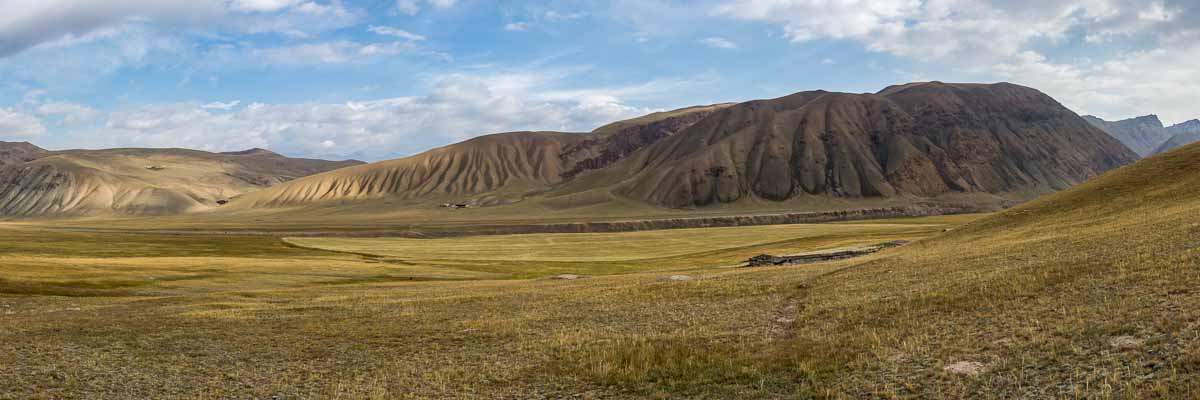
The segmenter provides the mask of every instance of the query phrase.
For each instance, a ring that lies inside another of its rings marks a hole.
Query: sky
[[[874,93],[891,84],[936,80],[950,82],[1012,82],[1040,89],[1080,114],[1092,114],[1111,120],[1156,113],[1168,125],[1200,116],[1200,1],[1194,0],[626,0],[598,1],[349,0],[0,0],[0,140],[32,142],[46,148],[181,147],[215,151],[267,148],[291,156],[375,161],[404,156],[489,133],[523,130],[589,131],[611,121],[687,106],[778,97],[806,89]]]

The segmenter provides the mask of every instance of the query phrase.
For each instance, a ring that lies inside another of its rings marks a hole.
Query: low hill
[[[1120,141],[1142,157],[1153,155],[1158,147],[1172,137],[1156,114],[1116,121],[1107,121],[1091,115],[1085,117],[1088,121]]]
[[[312,174],[362,163],[355,161],[338,162],[290,158],[263,150],[221,154],[179,149],[112,149],[108,150],[78,150],[32,153],[38,157],[25,157],[28,161],[0,165],[0,217],[51,217],[119,215],[165,215],[208,210],[218,206],[218,201],[228,200],[246,193]]]
[[[351,207],[363,200],[380,199],[471,202],[478,205],[513,203],[536,196],[541,202],[570,197],[570,204],[592,204],[626,198],[651,206],[677,208],[753,200],[779,201],[814,196],[830,198],[925,198],[955,193],[1001,194],[1021,198],[1063,189],[1135,160],[1137,155],[1049,97],[1032,89],[1009,84],[979,85],[932,82],[891,87],[877,94],[804,92],[777,99],[678,110],[605,126],[588,135],[541,132],[506,133],[482,137],[413,156],[305,178],[239,199],[230,210],[308,207],[335,204]]]

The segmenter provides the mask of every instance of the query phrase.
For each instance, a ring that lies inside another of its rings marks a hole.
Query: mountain
[[[615,189],[622,195],[669,207],[686,207],[731,202],[750,197],[779,201],[806,195],[856,198],[909,196],[928,197],[953,192],[978,192],[995,193],[1060,190],[1135,160],[1133,153],[1049,97],[1033,89],[1007,84],[986,85],[931,82],[894,86],[875,94],[804,92],[777,99],[751,102],[731,107],[672,137],[650,147],[611,172],[611,178],[623,178]]]
[[[232,205],[234,209],[298,206],[322,202],[388,198],[407,199],[426,198],[447,201],[462,201],[469,196],[475,204],[496,204],[517,201],[528,195],[543,192],[547,188],[571,179],[581,173],[606,167],[645,147],[697,122],[728,105],[710,105],[657,113],[608,125],[588,134],[555,132],[515,132],[487,135],[404,158],[348,168],[310,177],[294,184],[284,185],[240,199]]]
[[[1154,154],[1159,154],[1164,153],[1200,140],[1200,120],[1193,119],[1167,128],[1167,132],[1172,137],[1155,150]]]
[[[24,162],[6,163],[0,167],[0,217],[51,217],[117,215],[165,215],[208,210],[218,206],[218,201],[231,199],[242,194],[301,177],[361,163],[356,161],[338,162],[290,158],[259,149],[233,153],[215,153],[178,149],[132,149],[45,151],[29,145],[17,147],[30,156],[16,157]],[[14,151],[0,150],[1,154],[18,154]]]
[[[46,156],[49,152],[41,148],[27,142],[8,142],[0,141],[0,166],[16,164],[34,160]]]
[[[521,132],[486,136],[413,156],[311,176],[245,196],[232,204],[231,209],[299,207],[374,199],[402,199],[471,201],[482,205],[514,202],[533,197],[547,199],[586,192],[606,191],[602,198],[627,198],[662,207],[683,208],[753,199],[776,201],[813,197],[840,198],[925,198],[954,193],[1010,194],[1020,197],[1062,189],[1134,161],[1138,157],[1125,146],[1039,91],[1011,84],[950,84],[934,82],[894,86],[874,94],[803,92],[776,99],[690,109],[601,129],[587,135],[544,132]]]
[[[1116,138],[1142,157],[1154,154],[1155,150],[1171,137],[1162,123],[1156,115],[1148,115],[1114,122],[1106,121],[1094,116],[1084,116],[1088,121]]]

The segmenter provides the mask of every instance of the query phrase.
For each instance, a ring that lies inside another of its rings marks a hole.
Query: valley
[[[1191,293],[1200,279],[1200,220],[1195,216],[1200,146],[1190,146],[998,214],[794,225],[574,235],[521,235],[480,237],[480,251],[466,251],[465,237],[428,240],[384,238],[297,238],[86,234],[39,228],[36,223],[3,225],[4,289],[0,337],[10,350],[3,353],[5,396],[90,394],[105,397],[184,394],[348,398],[522,396],[625,398],[662,397],[1064,397],[1191,397],[1197,395],[1199,307]],[[728,268],[752,254],[832,249],[897,239],[914,242],[864,257],[798,266]],[[545,279],[570,272],[580,279]]]
[[[1200,24],[1200,0],[642,0],[0,0],[0,400],[342,400],[821,400],[1200,399]]]
[[[263,149],[220,154],[176,149],[44,150],[28,144],[5,144],[0,229],[0,351],[0,398],[528,398],[898,398],[1195,397],[1200,383],[1200,316],[1191,288],[1200,283],[1199,144],[1142,159],[1122,143],[1038,91],[1010,84],[979,85],[932,82],[893,86],[874,94],[803,92],[777,99],[684,108],[605,125],[589,133],[519,132],[485,136],[404,158],[367,164],[290,158]]]

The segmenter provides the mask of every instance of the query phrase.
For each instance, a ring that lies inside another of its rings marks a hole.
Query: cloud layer
[[[6,137],[11,137],[17,139],[30,139],[38,137],[42,135],[46,132],[46,128],[42,125],[41,120],[33,116],[15,110],[0,108],[0,132],[4,132]]]
[[[571,71],[544,71],[537,73],[509,73],[490,75],[451,74],[435,78],[427,95],[340,103],[250,104],[242,106],[240,101],[201,103],[178,103],[145,105],[109,113],[100,118],[92,111],[52,102],[38,106],[47,115],[69,115],[80,123],[86,114],[99,123],[64,139],[68,142],[87,147],[137,146],[193,148],[214,151],[225,151],[259,147],[269,148],[290,154],[325,156],[353,156],[372,160],[400,154],[409,154],[440,144],[461,140],[481,134],[516,130],[547,129],[570,131],[587,131],[611,121],[639,116],[656,110],[627,105],[623,99],[657,91],[661,85],[681,85],[677,82],[653,82],[634,86],[579,90],[564,90],[555,86]],[[44,132],[36,118],[0,109],[0,130],[18,125],[25,136],[35,136]]]
[[[712,7],[713,15],[777,25],[785,37],[799,45],[821,40],[842,40],[858,42],[867,50],[913,60],[920,75],[949,75],[972,80],[1007,80],[1040,88],[1080,111],[1101,114],[1110,118],[1125,117],[1137,113],[1158,113],[1170,122],[1200,117],[1200,111],[1192,107],[1200,87],[1200,73],[1193,60],[1199,56],[1200,25],[1193,23],[1200,18],[1200,3],[1189,0],[1078,0],[1074,1],[996,0],[732,0]],[[1048,51],[1080,43],[1105,57],[1099,60],[1086,57],[1052,57]],[[1118,50],[1126,46],[1107,46],[1116,41],[1151,43],[1132,50]]]

